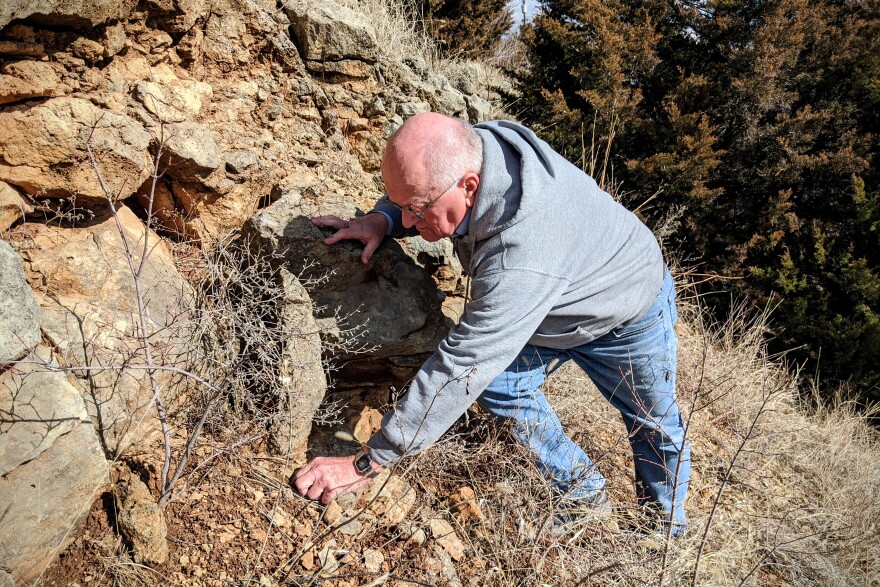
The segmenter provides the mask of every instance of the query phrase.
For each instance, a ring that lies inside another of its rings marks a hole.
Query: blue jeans
[[[549,374],[570,358],[586,372],[602,394],[622,415],[634,456],[637,499],[642,506],[658,508],[664,519],[672,522],[674,536],[683,533],[687,523],[684,507],[690,477],[690,447],[685,438],[683,422],[676,398],[676,358],[678,338],[673,328],[677,318],[673,280],[667,271],[661,290],[650,309],[638,319],[582,346],[563,350],[527,345],[516,360],[490,384],[477,401],[495,417],[512,421],[513,435],[532,450],[540,467],[563,497],[573,500],[587,498],[604,489],[605,480],[586,453],[564,433],[558,417],[539,388]]]

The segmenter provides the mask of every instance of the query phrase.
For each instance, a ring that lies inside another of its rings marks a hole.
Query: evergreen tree
[[[519,115],[574,161],[584,161],[594,126],[599,136],[611,140],[615,178],[623,185],[622,194],[632,206],[651,201],[639,211],[654,223],[673,210],[686,210],[673,246],[721,273],[743,277],[735,286],[758,304],[777,304],[772,345],[777,350],[797,348],[792,357],[807,362],[807,372],[819,371],[826,382],[853,381],[873,400],[880,400],[880,236],[880,174],[877,163],[880,128],[880,13],[877,1],[809,0],[608,1],[584,0],[546,0],[543,11],[523,34],[531,67],[518,78],[524,109]]]
[[[442,53],[447,57],[464,57],[474,59],[490,56],[503,37],[512,27],[513,19],[506,0],[424,0],[422,7],[427,31],[437,41]]]

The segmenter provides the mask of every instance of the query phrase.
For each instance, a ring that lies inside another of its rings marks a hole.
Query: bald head
[[[467,172],[480,173],[482,162],[482,142],[471,126],[464,121],[431,112],[416,115],[407,120],[389,138],[382,164],[383,176],[387,184],[389,174],[393,174],[408,185],[425,193],[444,188]]]

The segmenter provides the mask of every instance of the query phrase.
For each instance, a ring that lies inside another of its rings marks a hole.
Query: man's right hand
[[[388,222],[383,214],[374,213],[350,220],[344,220],[336,216],[319,216],[312,219],[313,224],[319,227],[331,228],[337,231],[324,240],[325,244],[334,244],[341,240],[350,239],[360,241],[365,247],[360,258],[365,265],[381,243],[388,229]]]

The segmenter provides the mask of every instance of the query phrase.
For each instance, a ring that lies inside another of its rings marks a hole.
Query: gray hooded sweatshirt
[[[374,461],[387,466],[405,454],[414,454],[437,440],[473,403],[493,379],[516,359],[526,343],[560,350],[580,346],[640,317],[652,304],[662,285],[665,266],[656,238],[640,220],[599,188],[593,179],[559,155],[529,129],[508,121],[493,121],[474,126],[483,143],[483,165],[467,234],[454,240],[458,254],[471,276],[471,296],[458,325],[454,326],[420,370],[394,408],[384,416],[381,429],[368,442]],[[398,236],[408,233],[399,225],[400,212],[380,201],[376,208],[394,218],[391,235]]]

